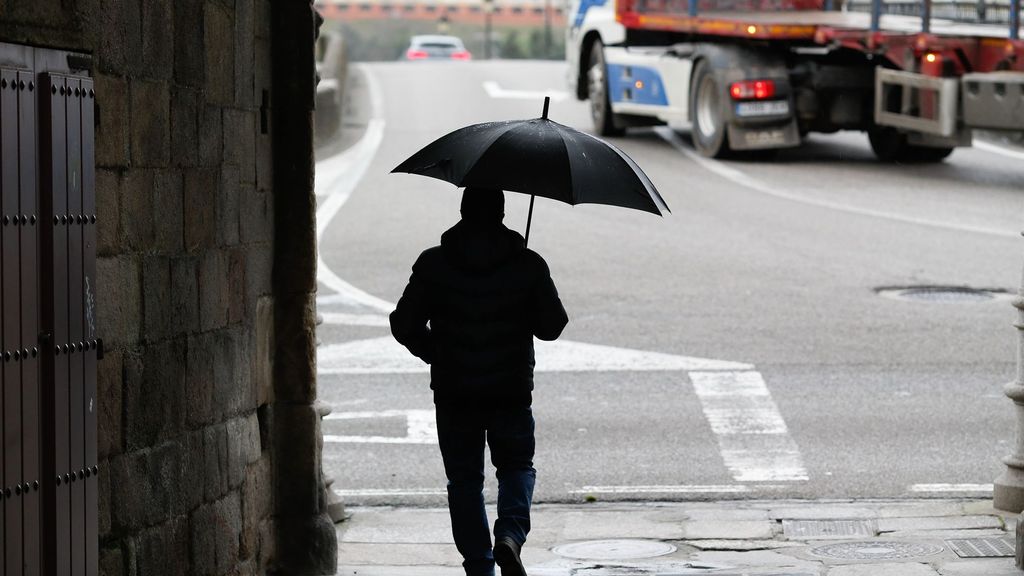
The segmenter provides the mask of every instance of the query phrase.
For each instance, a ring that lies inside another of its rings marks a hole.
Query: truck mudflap
[[[961,80],[964,124],[976,128],[1007,130],[1024,130],[1024,73],[1019,72],[966,73]]]
[[[792,119],[782,124],[768,125],[739,125],[734,122],[728,123],[728,139],[730,148],[738,151],[777,148],[795,147],[800,145],[801,139],[796,120]]]

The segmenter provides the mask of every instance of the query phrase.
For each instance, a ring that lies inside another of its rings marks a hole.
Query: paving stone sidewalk
[[[533,529],[522,555],[530,576],[676,576],[702,574],[730,576],[1023,576],[1010,557],[961,558],[964,553],[1012,552],[1016,515],[994,510],[989,500],[740,501],[721,502],[653,503],[602,503],[542,505],[534,506]],[[339,574],[367,576],[460,576],[460,558],[452,541],[447,510],[442,508],[350,507],[351,518],[338,526],[339,548]]]

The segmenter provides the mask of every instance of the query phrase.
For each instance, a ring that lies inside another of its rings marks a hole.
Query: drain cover
[[[554,553],[564,557],[586,560],[623,560],[649,558],[670,554],[676,551],[676,546],[659,541],[622,539],[624,540],[606,540],[588,541],[559,545],[552,549]]]
[[[900,300],[939,303],[966,303],[990,301],[994,299],[1007,297],[1008,293],[1002,290],[980,289],[961,286],[918,286],[916,287],[897,287],[876,289],[877,293],[883,297]]]
[[[1008,557],[1013,557],[1015,553],[1015,546],[1014,539],[1010,537],[993,537],[989,538],[979,538],[946,540],[945,543],[959,556],[963,558]]]
[[[783,530],[786,537],[790,539],[840,538],[847,539],[861,537],[874,537],[876,533],[872,522],[865,520],[782,520]]]
[[[862,541],[831,544],[810,549],[810,554],[820,557],[838,559],[874,560],[885,559],[906,559],[933,555],[942,552],[943,548],[931,544],[895,541]]]

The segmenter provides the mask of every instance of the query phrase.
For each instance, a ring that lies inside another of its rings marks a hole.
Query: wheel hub
[[[697,95],[697,110],[696,119],[698,128],[702,134],[708,137],[712,137],[719,131],[718,112],[718,96],[714,84],[709,77],[705,77],[701,82]]]

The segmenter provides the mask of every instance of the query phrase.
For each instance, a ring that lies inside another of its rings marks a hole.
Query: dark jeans
[[[463,565],[468,576],[493,576],[495,564],[482,491],[484,480],[484,443],[489,446],[498,481],[497,518],[494,528],[495,538],[509,537],[522,546],[530,529],[530,510],[536,474],[532,461],[535,449],[534,422],[531,407],[486,408],[449,405],[437,405],[436,410],[437,432],[448,483],[448,499],[454,539],[457,548],[464,558]]]

